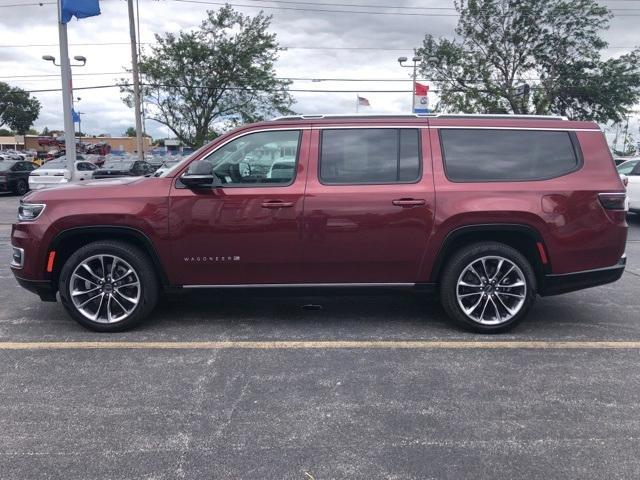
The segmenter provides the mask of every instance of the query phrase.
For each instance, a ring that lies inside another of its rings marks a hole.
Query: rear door
[[[405,283],[412,284],[418,281],[418,271],[433,224],[434,196],[429,140],[426,128],[399,125],[393,126],[314,127],[304,214],[304,259],[305,281],[309,283],[345,283],[354,284]]]

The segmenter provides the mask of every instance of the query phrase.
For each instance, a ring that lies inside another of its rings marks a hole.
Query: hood
[[[77,198],[81,199],[92,198],[108,198],[114,196],[122,196],[123,189],[136,188],[133,184],[141,184],[146,182],[151,179],[144,177],[120,177],[112,179],[103,179],[91,180],[75,183],[63,183],[46,189],[33,191],[27,194],[23,199],[27,202],[44,202],[48,199],[54,199]]]

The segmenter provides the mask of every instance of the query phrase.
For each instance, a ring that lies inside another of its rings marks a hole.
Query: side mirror
[[[222,184],[220,180],[213,172],[213,167],[211,163],[207,161],[195,161],[190,165],[188,170],[182,176],[180,179],[183,184],[190,188],[208,188],[219,186]]]

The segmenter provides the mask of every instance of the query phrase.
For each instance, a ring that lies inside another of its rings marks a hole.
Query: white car
[[[31,190],[35,190],[57,186],[64,184],[68,182],[67,173],[68,172],[65,158],[64,156],[45,163],[44,165],[31,172],[29,176],[29,186]],[[98,167],[92,163],[84,160],[80,160],[75,162],[75,175],[81,181],[89,180],[93,178],[93,173]]]
[[[617,168],[619,174],[627,177],[627,194],[629,201],[629,210],[640,214],[640,158],[635,158],[619,165]]]

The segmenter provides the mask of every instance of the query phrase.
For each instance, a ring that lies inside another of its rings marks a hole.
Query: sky
[[[372,106],[359,109],[363,113],[409,113],[411,106],[411,69],[399,67],[397,57],[411,57],[427,32],[437,37],[453,38],[457,21],[452,0],[424,0],[420,1],[382,0],[367,2],[360,0],[311,0],[270,2],[265,0],[237,0],[233,7],[246,14],[256,14],[262,9],[273,17],[271,29],[286,51],[281,52],[276,67],[278,77],[309,79],[370,79],[363,82],[295,80],[291,89],[357,90]],[[0,0],[0,80],[30,91],[60,88],[59,68],[41,59],[44,54],[59,58],[56,4],[35,5],[40,0]],[[100,0],[102,15],[77,21],[73,19],[68,25],[70,56],[82,55],[87,58],[86,66],[73,69],[73,88],[110,84],[126,76],[131,64],[127,2],[123,0]],[[206,10],[220,8],[218,0],[139,0],[140,36],[145,50],[154,40],[154,35],[196,28],[204,18]],[[117,87],[91,90],[76,90],[73,96],[81,98],[75,109],[82,113],[82,130],[90,134],[107,133],[117,137],[134,124],[133,110],[123,104]],[[637,25],[640,20],[640,0],[602,0],[602,4],[616,10],[609,29],[602,34],[611,46],[603,54],[608,57],[621,55],[640,44],[640,35]],[[292,108],[298,113],[355,113],[356,93],[327,93],[293,92],[295,103]],[[42,109],[34,128],[62,129],[61,92],[32,93],[41,101]],[[146,130],[155,138],[171,136],[167,128],[148,120]],[[632,120],[632,127],[638,139],[638,113]],[[354,13],[362,10],[379,12],[384,14]],[[375,92],[375,90],[392,90],[396,92]]]

